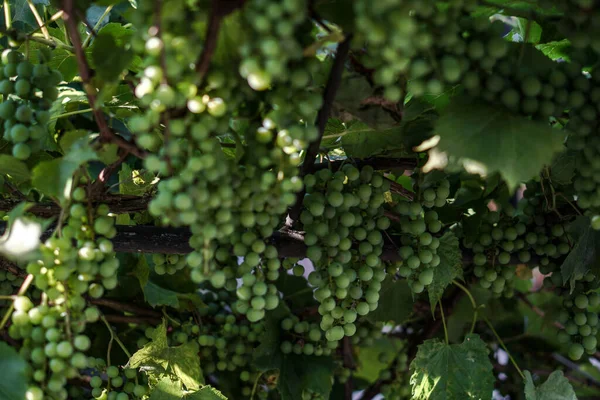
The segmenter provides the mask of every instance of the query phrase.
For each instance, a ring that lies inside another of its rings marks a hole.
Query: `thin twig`
[[[104,167],[100,172],[96,181],[92,184],[91,191],[91,195],[94,196],[101,193],[105,191],[106,186],[111,176],[121,165],[125,160],[129,154],[128,150],[119,149],[121,153],[118,159],[114,162]]]
[[[196,71],[199,77],[201,83],[209,70],[212,58],[217,46],[220,27],[223,19],[226,16],[237,9],[243,6],[246,0],[211,0],[211,10],[204,42],[204,46],[196,65]]]
[[[98,31],[103,21],[106,17],[111,11],[114,6],[113,4],[112,4],[107,7],[106,8],[104,12],[100,17],[97,22],[91,30],[90,34],[88,35],[82,44],[82,47],[85,48],[90,44],[91,38],[95,36],[97,31]]]
[[[143,307],[130,303],[126,303],[115,300],[104,298],[100,298],[98,299],[89,299],[88,302],[95,305],[107,307],[119,311],[132,313],[134,314],[152,317],[160,319],[161,315],[159,312]]]
[[[43,34],[46,40],[50,40],[51,38],[49,32],[42,19],[35,6],[32,2],[31,0],[27,0],[27,2],[37,23]]]

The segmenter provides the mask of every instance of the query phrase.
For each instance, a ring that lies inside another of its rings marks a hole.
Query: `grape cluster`
[[[244,289],[240,290],[239,310],[249,310],[248,318],[256,321],[264,316],[264,306],[276,307],[276,302],[265,300],[262,286],[265,280],[277,280],[279,264],[277,250],[266,242],[280,222],[288,207],[295,202],[296,193],[302,189],[302,181],[297,175],[299,152],[305,143],[297,140],[304,130],[281,128],[271,119],[263,117],[256,118],[253,110],[247,110],[253,117],[248,125],[240,125],[235,117],[244,117],[245,103],[258,99],[256,92],[232,70],[230,64],[210,71],[202,82],[193,66],[199,55],[178,44],[198,40],[197,30],[182,31],[178,19],[163,16],[161,36],[150,28],[140,31],[139,45],[148,65],[135,93],[147,107],[144,114],[131,120],[130,125],[141,145],[148,145],[156,138],[153,132],[162,121],[167,141],[158,154],[149,156],[145,161],[146,167],[164,177],[158,184],[158,193],[149,206],[150,213],[166,224],[191,227],[190,245],[195,250],[185,258],[195,283],[207,281],[215,288],[236,291],[236,278],[248,277],[244,281],[256,280],[255,296],[248,297]],[[238,138],[238,157],[233,158],[221,149],[221,140],[232,135]],[[170,67],[171,62],[181,63],[177,70],[178,86],[173,86],[161,67],[163,55]],[[198,13],[183,2],[176,2],[173,16],[181,12]],[[153,24],[153,8],[144,9],[144,23]],[[185,116],[179,118],[178,110],[184,110]],[[239,267],[237,257],[241,259]]]
[[[35,367],[30,373],[34,384],[30,389],[35,400],[41,392],[58,399],[66,399],[68,394],[65,388],[67,380],[78,375],[78,371],[88,367],[85,351],[90,347],[90,338],[83,333],[87,323],[96,322],[100,315],[98,309],[88,306],[84,296],[100,298],[106,289],[114,289],[118,284],[117,273],[119,263],[109,239],[115,235],[114,219],[108,216],[109,211],[107,205],[100,205],[94,209],[87,204],[86,179],[77,181],[83,186],[75,186],[70,195],[72,203],[68,209],[66,225],[60,227],[56,234],[40,245],[40,258],[27,264],[27,272],[33,275],[35,287],[45,292],[43,303],[35,307],[28,297],[20,297],[14,302],[15,310],[12,315],[12,324],[8,330],[12,338],[23,340],[22,353]]]
[[[568,351],[568,356],[574,360],[579,360],[584,353],[591,354],[595,354],[597,347],[597,341],[596,336],[598,332],[598,313],[589,310],[600,305],[600,294],[590,291],[598,288],[598,282],[595,276],[589,271],[580,282],[576,282],[574,292],[570,294],[567,289],[562,291],[563,303],[564,308],[559,315],[558,319],[564,326],[564,330],[560,331],[558,335],[558,340],[562,343],[569,344]]]
[[[280,350],[285,354],[293,353],[299,355],[312,355],[319,356],[324,355],[326,356],[331,355],[333,349],[337,348],[337,342],[330,342],[325,340],[325,336],[318,323],[306,321],[301,321],[299,317],[294,315],[290,315],[282,320],[280,324],[281,328],[284,333],[284,339],[280,345]]]
[[[159,254],[157,253],[152,255],[152,260],[154,264],[154,270],[156,274],[161,275],[167,274],[172,275],[182,270],[186,267],[186,260],[185,256],[177,254]]]
[[[51,69],[46,63],[51,59],[47,51],[40,51],[40,57],[41,63],[35,65],[25,59],[22,53],[12,49],[5,49],[1,57],[3,66],[0,70],[0,92],[5,100],[0,105],[0,120],[3,124],[4,133],[3,138],[13,144],[12,153],[15,158],[22,160],[28,159],[32,153],[41,150],[49,137],[47,127],[50,117],[49,109],[58,95],[57,85],[62,81],[62,75],[56,70]]]
[[[465,237],[462,244],[473,251],[474,275],[479,278],[479,284],[485,289],[491,288],[493,293],[497,296],[513,297],[514,292],[511,284],[515,276],[515,265],[511,261],[511,255],[517,253],[521,262],[527,262],[532,256],[527,252],[528,244],[525,237],[527,228],[525,224],[504,213],[500,213],[496,211],[487,211],[484,215],[476,237]]]
[[[203,300],[208,306],[199,310],[200,324],[193,321],[186,322],[172,337],[178,343],[184,343],[190,340],[196,340],[200,347],[200,356],[203,361],[202,368],[204,373],[219,376],[219,374],[238,374],[243,398],[250,397],[252,386],[258,375],[251,365],[253,349],[259,344],[265,328],[263,322],[250,322],[231,310],[230,304],[235,298],[229,291],[221,290],[219,291],[208,291],[203,294]]]
[[[88,360],[88,367],[94,371],[90,375],[90,385],[92,389],[91,394],[95,399],[118,400],[135,400],[144,398],[146,394],[148,385],[144,381],[144,374],[138,374],[137,370],[128,368],[122,370],[118,367],[113,365],[107,366],[105,359],[89,357]]]
[[[558,32],[568,38],[574,49],[574,57],[580,57],[584,59],[586,50],[590,49],[597,54],[600,54],[600,40],[597,35],[600,25],[600,20],[596,11],[600,8],[600,3],[596,0],[567,0],[552,3],[564,12],[564,17],[558,22],[557,27]]]
[[[440,242],[439,238],[434,235],[440,232],[443,227],[436,210],[427,210],[423,208],[441,207],[445,205],[450,192],[450,184],[447,178],[433,184],[421,184],[420,196],[414,201],[401,201],[394,207],[394,211],[399,217],[399,224],[402,234],[400,238],[401,245],[399,252],[402,261],[395,266],[398,270],[398,274],[407,279],[413,293],[420,293],[433,282],[435,268],[439,265],[441,260],[437,252]]]
[[[314,293],[315,298],[320,304],[318,311],[323,316],[320,325],[325,332],[326,339],[331,342],[337,342],[345,336],[353,336],[356,331],[355,321],[358,315],[364,315],[377,308],[381,283],[385,279],[386,273],[380,257],[383,249],[383,231],[390,226],[390,220],[384,216],[384,193],[389,190],[389,184],[382,175],[375,172],[372,167],[367,166],[359,170],[350,164],[346,164],[340,170],[333,172],[328,169],[323,169],[313,174],[306,175],[304,181],[307,192],[303,202],[304,209],[299,217],[306,231],[304,240],[307,247],[307,256],[316,266],[307,279],[312,286],[317,288]]]

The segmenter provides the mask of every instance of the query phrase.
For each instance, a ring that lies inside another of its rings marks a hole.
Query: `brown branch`
[[[136,314],[142,316],[157,318],[161,319],[161,313],[153,310],[130,303],[126,303],[115,300],[104,298],[98,299],[88,299],[88,302],[95,305],[102,306],[110,308],[114,310]]]
[[[16,276],[20,277],[25,278],[27,275],[26,271],[20,268],[14,263],[2,257],[0,257],[0,269],[4,270]]]
[[[76,12],[75,6],[73,0],[63,0],[62,4],[63,14],[63,19],[65,23],[69,37],[73,45],[74,50],[78,66],[79,73],[82,80],[84,89],[86,93],[90,107],[99,130],[101,142],[117,144],[120,147],[140,158],[144,158],[146,153],[133,143],[126,140],[122,137],[113,133],[109,127],[101,109],[96,106],[96,90],[91,82],[92,77],[92,73],[84,51],[82,47],[81,39],[77,25]]]
[[[204,42],[204,47],[196,64],[196,71],[199,76],[199,80],[202,82],[209,69],[213,55],[217,47],[219,32],[222,20],[226,16],[237,9],[243,6],[246,0],[211,0],[211,10]]]
[[[342,341],[342,345],[343,367],[349,369],[354,370],[356,367],[355,361],[354,361],[352,345],[349,337],[345,336]],[[349,377],[345,383],[344,388],[344,396],[345,400],[352,400],[353,388],[353,382],[352,377]]]
[[[148,196],[110,195],[112,194],[102,194],[94,196],[91,203],[95,205],[101,204],[105,204],[109,206],[111,213],[118,214],[140,212],[145,211],[152,197]],[[61,209],[58,204],[49,202],[35,204],[28,209],[27,212],[43,218],[48,218],[60,215]],[[0,199],[0,211],[10,211],[22,202],[16,199]]]
[[[309,144],[300,173],[304,175],[311,173],[314,169],[315,160],[318,154],[321,142],[327,122],[329,118],[337,92],[341,83],[346,59],[350,49],[352,35],[348,35],[338,46],[336,54],[323,94],[323,104],[317,115],[316,124],[319,133],[317,138]],[[286,227],[291,228],[298,219],[300,215],[305,191],[300,191],[297,196],[295,204],[290,210],[286,219]]]
[[[111,323],[136,324],[140,325],[147,324],[155,326],[161,323],[161,318],[156,318],[144,316],[133,316],[111,315],[105,315],[106,320]]]
[[[96,181],[92,185],[90,191],[93,197],[100,194],[104,191],[109,179],[112,175],[121,165],[125,160],[129,154],[128,150],[119,149],[121,154],[115,162],[108,165],[103,168],[100,172]]]

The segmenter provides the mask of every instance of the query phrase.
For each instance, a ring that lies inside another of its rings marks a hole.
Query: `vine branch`
[[[350,33],[338,46],[335,58],[332,66],[329,75],[323,95],[323,104],[317,115],[316,124],[318,131],[318,137],[310,143],[305,155],[304,161],[301,170],[302,175],[308,174],[314,170],[315,160],[318,154],[321,142],[329,116],[331,112],[336,95],[342,80],[345,62],[349,52],[352,38]],[[301,211],[305,191],[300,191],[296,198],[296,202],[289,212],[286,222],[286,227],[291,228],[298,219]]]
[[[96,107],[96,91],[91,82],[92,76],[91,70],[83,48],[75,14],[75,9],[73,0],[63,0],[63,17],[67,30],[69,36],[73,46],[81,79],[93,114],[100,133],[100,141],[108,143],[115,143],[121,148],[140,158],[144,158],[146,154],[133,143],[126,140],[122,137],[113,133],[109,127],[100,108]]]

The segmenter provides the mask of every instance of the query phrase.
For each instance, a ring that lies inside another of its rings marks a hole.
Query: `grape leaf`
[[[576,243],[572,250],[568,254],[561,267],[561,272],[564,283],[570,282],[572,292],[575,286],[576,281],[582,279],[585,274],[592,269],[596,273],[600,267],[600,259],[597,250],[600,245],[600,232],[591,228],[589,217],[578,217],[575,221],[570,224],[568,230]]]
[[[34,187],[47,195],[56,197],[62,202],[67,196],[69,192],[65,193],[68,185],[77,169],[83,164],[89,161],[97,159],[97,155],[88,144],[87,138],[83,138],[78,140],[70,146],[69,151],[64,157],[41,162],[33,169],[32,176],[32,183]]]
[[[372,322],[386,322],[393,321],[399,324],[406,320],[411,315],[413,308],[413,298],[412,293],[405,279],[394,281],[393,278],[388,276],[383,283],[380,293],[380,297],[377,309],[366,315],[367,319]]]
[[[543,384],[538,387],[535,387],[530,371],[524,371],[525,377],[525,392],[526,400],[577,400],[576,394],[568,379],[564,376],[562,371],[554,371]]]
[[[153,389],[148,400],[181,400],[183,396],[183,392],[181,387],[181,383],[177,380],[172,380],[169,376],[165,376],[159,381]]]
[[[148,171],[133,170],[130,166],[124,163],[119,172],[119,193],[127,195],[135,195],[140,196],[145,194],[154,188],[155,179],[155,175]]]
[[[475,160],[483,164],[490,173],[494,171],[500,172],[512,190],[521,182],[525,181],[536,175],[544,165],[550,163],[554,154],[562,149],[563,134],[546,124],[519,117],[498,106],[486,104],[479,100],[463,97],[452,102],[440,117],[436,124],[436,131],[441,137],[439,148],[451,155],[459,158]]]
[[[101,79],[109,82],[116,80],[125,68],[126,68],[133,58],[133,54],[131,50],[126,48],[118,43],[112,32],[102,30],[97,35],[91,47],[93,64],[96,72]]]
[[[558,154],[554,159],[550,167],[550,176],[552,183],[562,185],[567,185],[571,183],[574,176],[577,163],[577,160],[579,153],[574,151],[565,151]]]
[[[380,372],[390,367],[394,357],[392,355],[397,354],[400,349],[401,345],[399,340],[388,337],[384,337],[374,341],[373,346],[363,346],[355,347],[357,355],[357,368],[353,375],[354,378],[363,379],[370,383],[372,383],[378,380]],[[389,359],[383,362],[379,359],[381,354],[385,354],[390,355]]]
[[[568,39],[564,39],[559,41],[554,41],[547,43],[537,45],[536,48],[540,50],[544,54],[548,57],[553,60],[562,59],[566,61],[570,61],[570,56],[569,51],[571,48],[571,44]]]
[[[31,178],[31,174],[27,165],[23,162],[11,156],[2,154],[0,157],[0,174],[5,175],[9,175],[14,181],[17,184],[27,181]]]
[[[464,343],[448,345],[436,339],[428,340],[419,346],[417,354],[410,365],[413,400],[460,400],[469,399],[478,400],[491,398],[494,387],[494,378],[486,344],[475,334],[470,334],[465,337]]]
[[[290,314],[290,311],[282,301],[275,310],[266,313],[264,322],[265,328],[265,332],[261,337],[261,343],[254,349],[253,354],[254,366],[260,371],[266,371],[272,369],[278,369],[282,362],[283,355],[280,350],[280,336],[281,330],[280,326],[281,320]]]
[[[162,305],[178,308],[179,306],[178,293],[171,290],[163,288],[151,281],[149,281],[142,287],[145,299],[150,306],[154,307]]]
[[[13,347],[10,347],[6,342],[0,342],[0,369],[2,372],[2,378],[0,381],[0,397],[4,400],[24,400],[27,388],[27,381],[25,373],[26,369],[26,363]]]
[[[462,254],[459,245],[458,239],[454,233],[450,232],[446,232],[440,239],[440,245],[437,252],[440,258],[440,264],[434,270],[434,275],[433,282],[427,287],[431,306],[434,309],[439,300],[442,298],[444,290],[454,279],[462,277]]]
[[[283,295],[286,302],[292,305],[292,307],[303,308],[315,303],[312,288],[309,287],[306,278],[283,273],[285,274],[280,274],[280,276],[276,283],[277,288]]]
[[[139,368],[147,370],[152,374],[162,371],[175,375],[189,389],[199,389],[204,380],[200,366],[200,359],[198,355],[199,348],[197,342],[191,341],[180,346],[174,347],[169,347],[167,340],[167,324],[165,319],[163,323],[156,328],[152,341],[132,355],[128,363],[128,368]]]
[[[199,390],[185,396],[184,399],[187,400],[227,400],[227,398],[218,390],[214,388],[209,385],[205,385]]]

